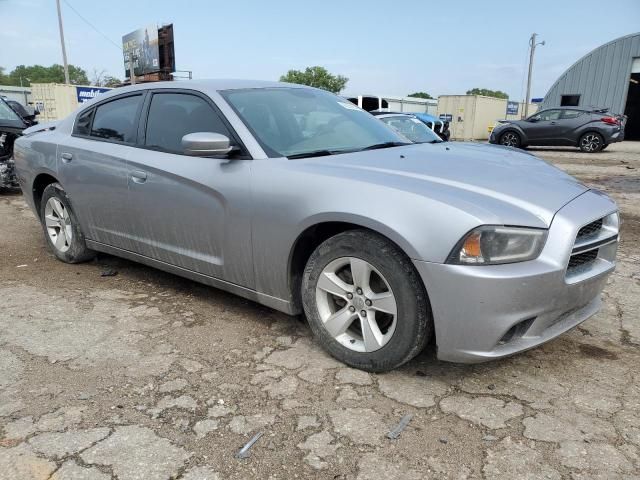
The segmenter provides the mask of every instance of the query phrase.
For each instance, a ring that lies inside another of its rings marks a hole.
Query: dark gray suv
[[[609,114],[607,109],[596,109],[573,107],[560,107],[541,111],[526,119],[514,121],[506,121],[497,126],[492,132],[488,142],[512,147],[543,146],[575,146],[586,152],[597,152],[602,150],[612,143],[622,141],[624,137],[624,126],[623,117]]]

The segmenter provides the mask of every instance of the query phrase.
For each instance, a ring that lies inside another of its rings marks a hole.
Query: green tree
[[[493,90],[481,88],[474,88],[466,92],[467,95],[479,95],[492,97],[505,99],[509,98],[507,93],[497,90]]]
[[[301,84],[323,89],[334,93],[338,93],[343,90],[349,79],[341,75],[334,75],[327,71],[324,67],[317,66],[307,67],[304,71],[296,70],[290,70],[279,78],[281,82]]]
[[[48,67],[37,65],[27,66],[23,65],[19,65],[7,75],[0,75],[0,79],[4,84],[20,86],[21,82],[23,86],[30,86],[31,83],[64,83],[65,79],[63,65],[55,64]],[[90,84],[84,69],[73,65],[69,65],[69,76],[71,84]]]
[[[408,97],[420,98],[425,99],[431,99],[435,98],[433,97],[429,94],[426,92],[414,92],[416,93],[409,94]]]
[[[106,75],[103,79],[103,86],[106,87],[117,87],[121,85],[122,83],[123,82],[119,79],[115,77],[108,75]]]

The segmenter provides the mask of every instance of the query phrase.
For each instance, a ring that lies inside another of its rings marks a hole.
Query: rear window
[[[91,129],[90,136],[95,137],[129,143],[134,143],[136,138],[136,116],[142,100],[142,95],[136,95],[117,99],[101,105],[96,108],[95,115]]]
[[[582,115],[585,112],[578,110],[564,110],[562,114],[562,119],[571,119],[576,118]]]

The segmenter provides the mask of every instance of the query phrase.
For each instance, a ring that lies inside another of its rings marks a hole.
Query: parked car
[[[413,113],[418,119],[424,123],[430,128],[444,141],[449,141],[451,134],[449,128],[449,121],[444,121],[439,118],[429,114],[425,113]]]
[[[426,113],[412,112],[402,112],[392,111],[388,109],[379,109],[377,110],[373,110],[369,112],[375,116],[390,114],[407,115],[412,115],[423,123],[440,137],[444,141],[449,141],[450,135],[449,126],[449,122],[445,122],[436,117]]]
[[[623,117],[609,114],[607,109],[603,109],[571,107],[559,107],[541,111],[524,120],[506,121],[495,127],[491,134],[488,142],[512,147],[543,146],[577,146],[584,152],[594,153],[602,150],[612,143],[619,142],[624,139],[624,124]]]
[[[326,91],[283,83],[222,80],[150,83],[116,89],[82,105],[78,111],[49,129],[30,128],[15,143],[16,168],[24,197],[41,222],[49,248],[57,258],[70,264],[90,259],[96,251],[124,257],[234,293],[289,314],[305,313],[317,341],[332,355],[355,368],[380,372],[403,365],[433,341],[440,360],[478,362],[503,357],[541,344],[580,324],[600,309],[600,294],[615,263],[619,223],[615,202],[531,154],[489,145],[456,143],[413,144],[362,109]]]
[[[383,113],[374,112],[374,115],[383,122],[414,143],[438,143],[442,142],[439,136],[431,129],[413,115],[409,114]]]
[[[13,152],[14,142],[30,124],[25,121],[9,104],[6,100],[0,97],[0,189],[19,187],[14,169]]]

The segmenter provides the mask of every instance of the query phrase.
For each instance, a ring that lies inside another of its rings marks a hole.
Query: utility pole
[[[65,84],[70,84],[69,73],[65,43],[64,36],[62,19],[60,3],[60,0],[56,0],[58,17],[59,29],[63,60],[65,80]]]
[[[524,117],[527,118],[528,116],[528,108],[530,100],[530,94],[532,75],[533,62],[534,58],[535,50],[537,45],[545,45],[545,41],[540,42],[536,43],[537,34],[533,33],[530,38],[529,42],[530,48],[530,55],[528,73],[527,87],[526,94],[524,110]]]

